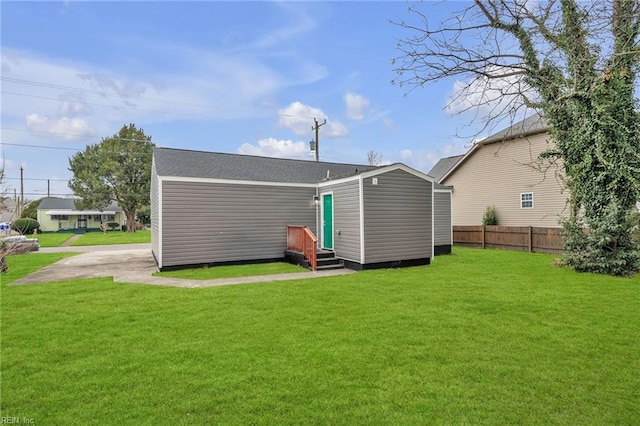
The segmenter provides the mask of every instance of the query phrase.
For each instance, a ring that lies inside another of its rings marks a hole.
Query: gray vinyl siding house
[[[452,196],[452,192],[451,188],[435,183],[434,184],[434,255],[450,254],[453,242],[452,213],[451,208]]]
[[[317,237],[319,247],[333,250],[346,266],[354,269],[421,264],[428,264],[433,254],[433,178],[401,164],[378,167],[371,166],[283,159],[160,148],[155,148],[152,166],[151,202],[152,216],[152,251],[160,269],[242,262],[250,262],[283,259],[287,243],[287,225],[307,226]]]

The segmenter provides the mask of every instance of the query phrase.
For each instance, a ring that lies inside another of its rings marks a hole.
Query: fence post
[[[529,235],[528,244],[528,250],[531,254],[532,250],[532,245],[533,247],[532,240],[532,228],[530,225],[528,228],[528,237]]]
[[[482,244],[481,246],[484,250],[485,246],[485,225],[482,225]]]

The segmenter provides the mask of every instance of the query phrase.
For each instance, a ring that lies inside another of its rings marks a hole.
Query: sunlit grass
[[[143,230],[133,233],[118,231],[110,231],[106,233],[98,232],[89,232],[82,235],[79,239],[72,243],[72,246],[103,245],[142,243],[149,243],[151,239],[151,234],[149,230]]]
[[[45,233],[35,236],[38,240],[40,247],[57,247],[66,241],[74,235],[73,233]]]
[[[321,424],[636,424],[640,414],[640,338],[640,277],[626,279],[577,273],[552,266],[553,256],[502,251],[457,249],[454,255],[435,258],[431,266],[362,272],[345,276],[263,284],[192,289],[113,283],[109,278],[20,286],[2,286],[2,416],[29,416],[38,424]],[[14,272],[29,265],[12,257],[9,262]]]

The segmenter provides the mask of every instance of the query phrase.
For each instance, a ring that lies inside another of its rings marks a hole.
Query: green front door
[[[322,203],[323,207],[322,214],[322,248],[333,249],[333,198],[332,194],[323,194],[322,197],[323,202]]]

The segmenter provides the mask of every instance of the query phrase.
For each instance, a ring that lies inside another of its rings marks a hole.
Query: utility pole
[[[311,129],[315,131],[315,153],[317,163],[319,160],[319,128],[322,126],[326,124],[327,120],[325,118],[323,123],[319,124],[317,119],[314,116],[314,125]]]
[[[20,169],[20,200],[18,203],[18,217],[21,217],[23,205],[24,203],[24,189],[23,180],[24,182],[23,175],[23,166],[21,166]]]
[[[50,179],[47,179],[47,197],[50,197]]]

